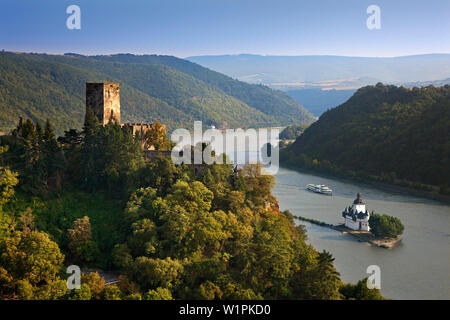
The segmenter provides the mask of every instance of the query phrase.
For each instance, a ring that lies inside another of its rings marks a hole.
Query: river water
[[[378,189],[366,184],[322,177],[281,168],[276,175],[276,184],[273,193],[279,201],[281,210],[290,210],[292,214],[315,219],[333,224],[343,223],[342,212],[344,208],[351,205],[357,193],[361,193],[369,212],[382,213],[398,217],[405,226],[402,243],[391,249],[378,248],[358,241],[353,236],[305,222],[300,222],[306,225],[309,241],[318,251],[327,250],[335,257],[335,265],[343,281],[354,283],[370,275],[366,273],[368,265],[379,265],[381,272],[381,292],[384,297],[394,299],[450,299],[450,206],[433,200]],[[308,191],[304,188],[308,183],[329,185],[333,190],[333,196],[320,195]],[[253,161],[259,158],[256,150],[244,152],[238,150],[234,155],[229,152],[228,156],[242,161],[248,158]],[[217,147],[213,141],[213,149]]]
[[[318,251],[327,250],[335,257],[335,265],[343,281],[355,283],[361,279],[370,275],[366,273],[368,265],[378,265],[381,270],[381,291],[384,297],[395,299],[450,299],[450,206],[435,201],[393,192],[386,192],[364,184],[337,180],[280,168],[276,178],[277,182],[273,192],[279,201],[281,210],[290,210],[292,214],[307,217],[334,224],[343,223],[341,213],[345,207],[350,205],[360,192],[369,212],[384,213],[398,217],[405,226],[402,244],[392,249],[378,248],[359,242],[353,236],[343,234],[337,231],[304,222],[308,233],[308,240]],[[308,183],[329,185],[333,190],[333,196],[320,195],[304,190]]]

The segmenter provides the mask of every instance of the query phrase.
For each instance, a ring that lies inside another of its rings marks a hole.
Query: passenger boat
[[[322,185],[308,184],[307,187],[307,189],[313,192],[328,195],[332,195],[332,189],[330,188],[326,185]]]

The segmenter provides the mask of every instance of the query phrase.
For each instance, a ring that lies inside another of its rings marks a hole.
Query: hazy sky
[[[0,0],[0,50],[55,53],[74,52],[86,54],[98,54],[127,52],[131,53],[166,54],[182,57],[197,55],[248,53],[272,55],[306,55],[315,54],[361,56],[394,56],[427,53],[450,53],[450,0],[316,0],[312,1],[292,0],[92,0]],[[81,8],[81,30],[69,30],[66,26],[66,7],[76,4]],[[370,30],[366,27],[367,7],[373,4],[381,7],[381,30]]]

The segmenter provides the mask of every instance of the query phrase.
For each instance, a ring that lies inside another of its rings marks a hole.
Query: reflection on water
[[[450,206],[434,201],[392,192],[386,192],[361,183],[344,182],[289,170],[281,168],[276,177],[278,182],[272,193],[279,199],[281,211],[288,209],[295,215],[299,215],[335,224],[342,223],[341,211],[352,203],[357,192],[361,193],[369,211],[373,210],[377,213],[384,213],[398,217],[406,225],[402,244],[390,250],[371,246],[357,241],[354,237],[329,229],[306,223],[310,243],[317,249],[330,251],[336,259],[335,264],[345,282],[355,282],[367,276],[366,269],[369,265],[378,265],[381,269],[381,292],[386,297],[396,299],[450,299],[450,239],[449,235],[450,219]],[[333,196],[326,196],[312,193],[304,189],[308,183],[329,185],[333,190]]]

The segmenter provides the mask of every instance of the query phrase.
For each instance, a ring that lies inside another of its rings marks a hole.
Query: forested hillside
[[[120,54],[111,56],[98,56],[94,58],[106,61],[149,64],[160,64],[168,66],[190,75],[214,87],[218,88],[227,94],[240,100],[264,113],[280,119],[286,123],[291,123],[293,119],[305,119],[306,121],[300,120],[300,122],[310,123],[311,118],[310,114],[304,108],[288,95],[282,91],[272,89],[266,86],[260,85],[253,85],[233,79],[227,76],[191,62],[171,56],[161,56],[151,55],[137,56],[129,54]]]
[[[300,167],[314,167],[327,172],[341,173],[345,171],[360,175],[374,175],[393,181],[404,179],[409,181],[442,186],[442,190],[446,189],[450,180],[450,86],[406,89],[402,87],[387,86],[380,83],[375,86],[368,86],[360,89],[345,103],[326,112],[301,135],[283,154],[285,163]]]
[[[334,259],[328,251],[319,252],[307,243],[306,228],[295,225],[292,213],[279,211],[278,202],[270,191],[275,182],[273,176],[261,174],[261,165],[247,165],[235,173],[232,165],[204,164],[200,173],[187,165],[175,166],[171,159],[160,156],[150,163],[144,159],[140,140],[127,129],[113,122],[102,127],[90,110],[82,132],[71,130],[57,140],[50,121],[43,126],[28,120],[19,123],[12,135],[0,136],[0,299],[45,300],[99,300],[246,299],[381,299],[380,290],[366,290],[365,279],[355,284],[344,284],[334,266]],[[71,265],[81,266],[83,272],[80,290],[67,290],[66,268]],[[105,285],[104,273],[86,272],[93,267],[117,276],[117,284]]]
[[[85,105],[85,81],[110,81],[119,82],[121,86],[122,121],[141,122],[158,120],[168,126],[169,130],[180,126],[191,127],[194,120],[201,120],[206,124],[235,127],[287,125],[293,123],[312,123],[313,116],[286,94],[266,87],[246,84],[181,59],[165,56],[140,56],[126,55],[89,57],[77,55],[14,54],[2,52],[0,56],[0,128],[4,131],[12,129],[19,116],[43,122],[48,118],[54,123],[56,131],[60,133],[70,128],[81,128]]]

